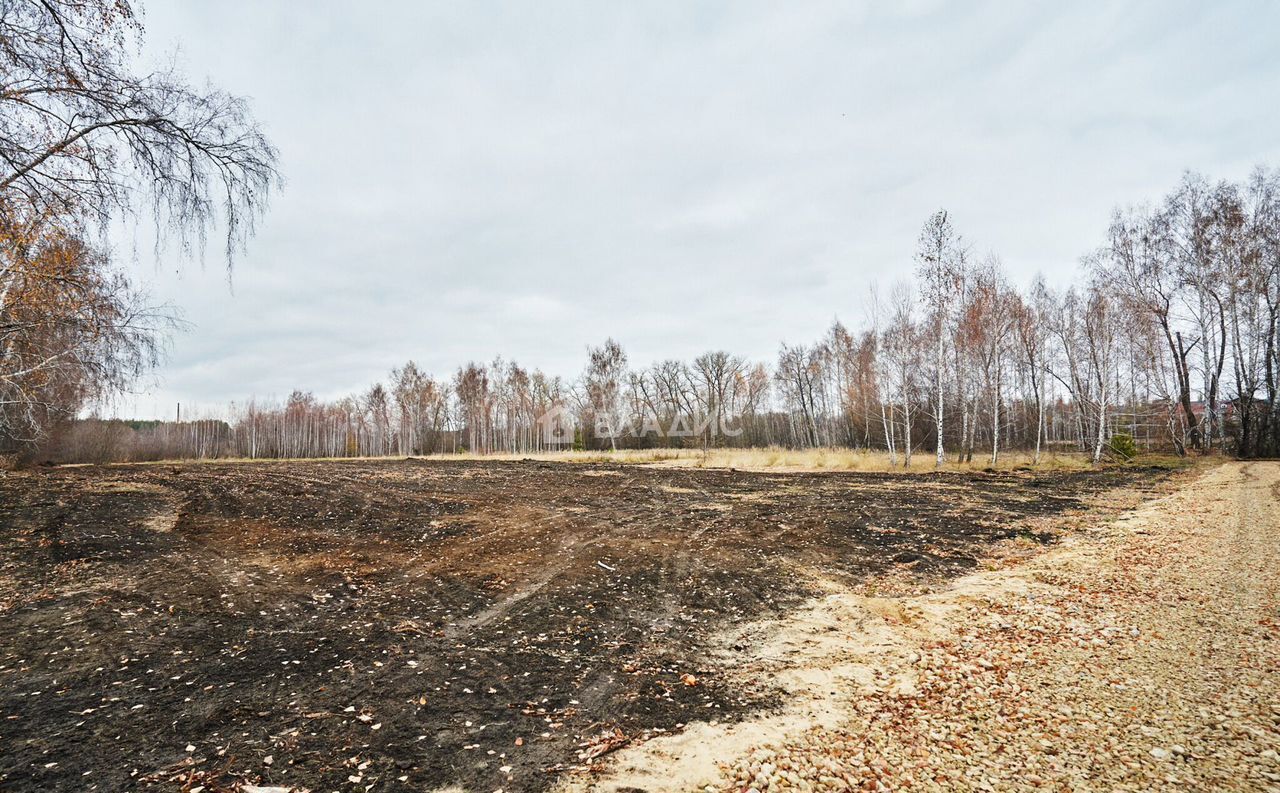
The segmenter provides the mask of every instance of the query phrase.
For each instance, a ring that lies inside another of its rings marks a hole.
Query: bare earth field
[[[1136,758],[1139,768],[1182,775],[1198,757],[1251,790],[1268,783],[1266,757],[1208,763],[1218,747],[1213,735],[1165,729],[1160,722],[1205,701],[1209,716],[1275,747],[1275,698],[1219,713],[1223,689],[1248,684],[1259,696],[1275,693],[1276,639],[1277,502],[1280,465],[1227,465],[1197,479],[1147,470],[980,474],[761,473],[598,464],[413,461],[66,467],[0,477],[0,790],[233,790],[248,784],[327,790],[540,790],[554,787],[641,790],[771,788],[803,776],[830,788],[950,784],[945,773],[969,773],[957,754],[1000,726],[1020,741],[1017,702],[1057,686],[1111,696],[1118,713],[1058,708],[1055,724],[1115,722],[1165,753]],[[1043,760],[1038,777],[1063,790],[1110,777],[1071,776],[1067,746],[1083,741],[1082,726],[1026,743],[1001,759]],[[1184,704],[1177,691],[1185,672],[1214,681]],[[998,765],[956,786],[1002,785]],[[1014,699],[959,699],[967,685]],[[938,725],[913,722],[935,709]]]

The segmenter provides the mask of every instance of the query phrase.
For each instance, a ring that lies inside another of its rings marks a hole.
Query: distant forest
[[[1189,172],[1163,201],[1116,210],[1100,247],[1083,257],[1076,286],[1056,291],[1038,280],[1022,288],[1010,283],[998,255],[979,255],[942,210],[925,221],[914,254],[914,278],[842,302],[870,307],[855,327],[836,323],[813,344],[782,345],[775,360],[761,363],[724,351],[637,366],[613,339],[588,350],[583,372],[571,381],[505,360],[468,364],[437,378],[409,362],[360,394],[326,403],[298,390],[281,405],[250,401],[196,421],[146,423],[88,420],[64,423],[45,448],[46,455],[61,460],[143,460],[210,457],[279,458],[478,453],[530,453],[569,447],[582,449],[739,446],[846,447],[880,450],[897,465],[925,453],[938,460],[998,459],[1002,450],[1079,450],[1094,459],[1133,448],[1189,453],[1217,450],[1247,457],[1280,453],[1278,317],[1280,313],[1280,171],[1259,166],[1245,182],[1214,181]],[[555,410],[569,433],[551,438],[540,418]]]

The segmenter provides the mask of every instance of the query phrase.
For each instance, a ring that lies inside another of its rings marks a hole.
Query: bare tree
[[[1226,354],[1227,337],[1223,287],[1225,283],[1222,252],[1218,248],[1225,243],[1225,224],[1232,223],[1238,208],[1233,188],[1225,183],[1213,187],[1202,175],[1188,172],[1174,191],[1167,196],[1157,216],[1162,239],[1168,247],[1168,254],[1179,281],[1179,297],[1192,318],[1191,325],[1197,333],[1204,414],[1199,424],[1199,442],[1205,448],[1212,448],[1221,435],[1218,395]]]
[[[918,387],[917,376],[921,361],[920,346],[922,335],[914,320],[915,302],[910,285],[905,282],[898,282],[891,291],[891,316],[889,328],[885,335],[884,346],[885,354],[892,363],[894,401],[901,417],[903,462],[904,468],[910,468],[913,450],[912,432],[915,416],[914,393]],[[890,419],[896,407],[891,404]]]
[[[1044,378],[1047,365],[1047,325],[1050,308],[1050,296],[1042,278],[1037,278],[1033,283],[1026,299],[1018,299],[1014,306],[1016,331],[1032,392],[1036,417],[1033,462],[1039,465],[1044,431]]]
[[[1167,345],[1175,379],[1176,400],[1187,428],[1188,443],[1178,442],[1180,448],[1186,445],[1199,449],[1201,445],[1197,414],[1192,403],[1191,371],[1188,359],[1199,339],[1187,340],[1179,326],[1175,311],[1183,283],[1170,250],[1168,217],[1140,209],[1132,209],[1125,212],[1116,211],[1109,232],[1110,242],[1101,255],[1091,260],[1093,269],[1107,289],[1112,289],[1128,303],[1130,310],[1146,314],[1156,322]]]
[[[457,395],[464,429],[468,436],[468,450],[477,453],[488,453],[491,449],[491,432],[492,400],[490,375],[487,367],[471,362],[465,367],[458,369],[454,379],[454,390]]]
[[[1014,295],[1004,280],[999,260],[993,256],[987,259],[977,273],[975,295],[977,339],[975,345],[989,400],[991,439],[991,462],[994,466],[998,461],[1001,424],[1001,408],[1004,394],[1005,364],[1014,321]]]
[[[788,408],[787,416],[791,429],[791,436],[799,441],[798,445],[805,447],[815,447],[821,444],[821,437],[819,433],[815,398],[816,384],[821,372],[820,357],[813,349],[803,345],[791,346],[784,343],[780,349],[775,379],[781,393],[783,404]]]
[[[720,443],[728,414],[733,406],[736,386],[746,367],[745,359],[723,351],[707,352],[695,359],[693,367],[699,382],[698,394],[705,415],[700,418],[702,442],[704,450],[711,441],[710,434],[713,430],[716,434],[715,444]]]
[[[276,151],[258,127],[244,99],[213,88],[195,89],[175,70],[136,74],[128,56],[130,43],[143,29],[129,0],[5,0],[0,11],[0,212],[25,218],[48,216],[104,222],[123,213],[150,212],[160,229],[173,232],[184,246],[201,245],[213,223],[223,225],[228,264],[266,207],[271,190],[280,185]]]
[[[597,426],[605,430],[612,450],[617,450],[617,437],[622,428],[622,406],[621,399],[627,364],[627,357],[621,346],[610,337],[601,347],[589,348],[589,360],[584,378],[587,401]]]
[[[1111,395],[1109,388],[1113,381],[1117,341],[1119,332],[1118,319],[1114,311],[1112,302],[1104,288],[1093,284],[1088,291],[1083,324],[1089,359],[1089,369],[1092,376],[1097,410],[1095,441],[1091,458],[1095,464],[1100,461],[1108,435],[1107,421]]]
[[[883,310],[876,285],[872,284],[869,301],[871,317],[871,329],[870,333],[874,394],[879,406],[880,420],[886,448],[891,466],[897,466],[897,454],[895,440],[896,433],[890,413],[891,409],[888,396],[889,384],[893,383],[894,371],[890,351],[886,346],[886,331],[882,330],[881,315]]]
[[[936,432],[936,467],[941,467],[945,461],[944,431],[946,366],[946,331],[953,309],[953,290],[965,262],[965,253],[962,242],[945,210],[939,210],[927,220],[920,234],[917,246],[916,259],[926,305],[931,316],[934,351],[933,362],[934,416]]]
[[[1257,290],[1264,306],[1261,317],[1252,332],[1261,337],[1263,378],[1265,390],[1265,403],[1258,412],[1258,447],[1265,453],[1280,454],[1280,170],[1258,167],[1247,182],[1251,250],[1249,261],[1253,288]]]

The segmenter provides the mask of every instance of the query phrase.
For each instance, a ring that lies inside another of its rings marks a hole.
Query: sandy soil
[[[781,708],[765,717],[695,728],[618,752],[595,776],[570,780],[565,789],[630,791],[729,790],[1280,790],[1280,493],[1280,463],[1223,464],[1116,520],[1087,524],[1049,552],[958,579],[944,590],[917,597],[869,598],[838,586],[786,619],[763,622],[725,637],[726,645],[752,648],[738,656],[739,675],[771,675],[786,691]]]

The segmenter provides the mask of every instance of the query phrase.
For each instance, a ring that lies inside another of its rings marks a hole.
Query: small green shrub
[[[1108,446],[1112,454],[1125,460],[1131,460],[1137,455],[1138,451],[1136,444],[1132,435],[1122,432],[1117,432],[1111,436]]]

